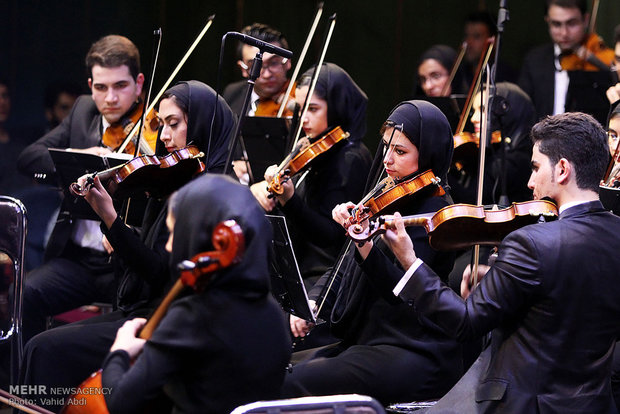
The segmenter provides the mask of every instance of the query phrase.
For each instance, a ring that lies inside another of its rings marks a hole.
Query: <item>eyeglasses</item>
[[[268,60],[264,60],[261,68],[261,72],[266,69],[273,73],[280,72],[284,70],[284,66],[289,59],[276,57],[273,57]],[[246,62],[241,62],[239,63],[242,68],[247,71],[250,72],[253,66],[254,61],[253,60]]]
[[[435,83],[444,78],[448,76],[448,74],[437,72],[432,72],[428,77],[422,76],[419,77],[419,81],[421,85],[425,84],[428,81]]]

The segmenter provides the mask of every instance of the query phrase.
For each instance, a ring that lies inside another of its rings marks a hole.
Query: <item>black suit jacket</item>
[[[102,130],[101,121],[102,117],[90,95],[82,95],[76,101],[69,115],[58,126],[24,149],[17,161],[19,171],[30,176],[37,173],[44,173],[48,175],[54,175],[55,169],[48,148],[87,148],[101,144]],[[73,221],[66,209],[62,208],[47,247],[46,254],[46,259],[60,255],[69,239]]]
[[[526,56],[521,71],[518,84],[530,97],[536,109],[537,119],[540,119],[547,115],[553,114],[554,100],[555,75],[554,52],[554,48],[552,43],[548,43],[531,50]]]
[[[241,111],[243,106],[244,100],[248,85],[247,80],[242,80],[230,84],[226,86],[222,94],[223,97],[228,104],[232,111],[236,114],[240,116]]]
[[[404,300],[413,300],[418,313],[454,336],[462,340],[479,337],[493,329],[488,367],[482,371],[468,411],[464,401],[458,412],[545,413],[616,413],[610,386],[611,361],[615,342],[620,333],[620,273],[620,257],[617,253],[617,243],[620,232],[620,218],[604,210],[599,201],[573,206],[562,213],[558,221],[527,226],[510,234],[500,245],[499,255],[494,265],[468,299],[464,301],[440,281],[428,266],[421,265],[399,295]]]

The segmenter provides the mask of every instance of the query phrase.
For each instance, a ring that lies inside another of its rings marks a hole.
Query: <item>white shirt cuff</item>
[[[413,274],[420,266],[424,262],[418,257],[405,273],[393,290],[393,294],[398,297]]]

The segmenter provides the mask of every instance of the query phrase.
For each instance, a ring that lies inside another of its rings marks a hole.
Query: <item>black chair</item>
[[[231,414],[261,413],[264,414],[277,414],[281,413],[292,414],[356,414],[384,414],[385,412],[381,404],[376,400],[368,396],[353,394],[347,394],[343,395],[320,396],[256,402],[241,406],[232,411]]]
[[[5,331],[0,331],[0,343],[10,342],[10,381],[16,385],[19,371],[19,365],[22,358],[23,349],[22,338],[22,288],[24,273],[23,269],[27,220],[25,206],[18,200],[10,197],[0,196],[0,253],[4,253],[10,259],[12,274],[12,303],[10,303],[8,327]]]

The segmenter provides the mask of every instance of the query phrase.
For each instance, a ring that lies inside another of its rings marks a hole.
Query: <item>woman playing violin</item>
[[[368,149],[361,142],[366,130],[366,113],[367,97],[343,69],[332,63],[325,63],[322,68],[306,116],[302,121],[304,132],[312,143],[333,127],[339,126],[350,134],[349,138],[331,148],[312,161],[307,169],[283,184],[284,193],[270,199],[265,181],[255,184],[250,188],[265,211],[272,211],[277,204],[292,227],[291,232],[301,274],[304,278],[321,276],[333,262],[345,238],[342,228],[331,220],[331,210],[338,204],[350,199],[359,199],[362,194],[371,159]],[[307,95],[313,69],[309,69],[302,77],[297,87],[295,99],[302,106]],[[269,168],[265,175],[267,182],[271,181],[276,168]]]
[[[378,288],[370,282],[369,274],[401,274],[405,271],[400,267],[381,241],[364,244],[348,251],[337,273],[334,285],[319,316],[331,322],[332,333],[342,340],[328,348],[317,350],[307,359],[293,367],[291,373],[286,376],[282,392],[285,397],[347,393],[358,393],[371,395],[384,403],[432,398],[440,395],[452,386],[461,373],[461,360],[458,345],[438,331],[424,328],[413,319],[414,311],[411,305],[382,295]],[[453,149],[451,129],[444,115],[432,104],[422,101],[407,101],[400,104],[393,110],[383,128],[383,165],[388,175],[399,181],[430,169],[445,183]],[[436,271],[446,277],[452,266],[454,257],[450,254],[434,251],[429,245],[425,231],[420,228],[409,228],[408,232],[413,241]],[[409,213],[434,212],[450,203],[448,195],[412,198],[402,207]],[[332,214],[334,221],[342,226],[350,216],[349,209],[355,205],[349,201],[335,207]],[[319,294],[331,277],[328,271],[308,294],[320,306]],[[304,336],[309,330],[307,322],[292,317],[291,328],[295,336]]]
[[[502,177],[506,176],[506,194],[510,202],[526,201],[531,199],[531,192],[527,187],[527,182],[530,170],[530,159],[532,147],[528,134],[531,127],[535,121],[535,110],[529,98],[517,85],[506,82],[496,84],[496,99],[492,109],[489,130],[494,131],[500,131],[504,147],[501,143],[488,146],[486,157],[483,196],[483,204],[497,203],[502,193]],[[452,168],[449,175],[452,196],[455,202],[459,203],[476,204],[477,176],[478,163],[477,159],[459,160],[463,162],[462,168]],[[481,94],[479,93],[474,97],[471,121],[474,126],[475,134],[479,136],[481,128]]]
[[[140,235],[125,225],[114,209],[111,197],[97,178],[85,198],[101,218],[108,248],[119,259],[116,274],[118,285],[115,312],[89,319],[86,324],[76,323],[46,331],[32,339],[26,346],[24,362],[22,366],[25,383],[70,387],[76,386],[92,372],[101,367],[102,360],[112,343],[116,331],[126,319],[148,315],[162,296],[171,279],[169,268],[169,256],[164,247],[169,234],[165,222],[168,200],[151,197],[147,204]],[[207,171],[222,172],[226,158],[227,141],[234,126],[235,116],[221,97],[216,101],[216,92],[201,81],[180,82],[165,92],[159,104],[161,127],[157,153],[162,155],[191,143],[208,155],[205,160]],[[217,105],[217,112],[211,132],[211,122]]]
[[[268,248],[271,238],[270,226],[248,189],[228,177],[206,174],[185,186],[172,196],[166,221],[171,235],[165,247],[170,252],[172,268],[202,252],[215,250],[210,237],[216,224],[233,218],[241,227],[245,246],[239,262],[213,273],[202,291],[192,295],[190,288],[173,302],[167,313],[148,341],[136,337],[146,320],[139,318],[126,322],[118,333],[103,366],[102,384],[104,388],[113,390],[104,397],[110,413],[133,413],[143,411],[146,402],[163,390],[172,401],[176,412],[201,413],[228,413],[237,406],[254,401],[277,398],[290,355],[290,343],[283,314],[269,291]],[[207,213],[196,206],[209,206]]]

